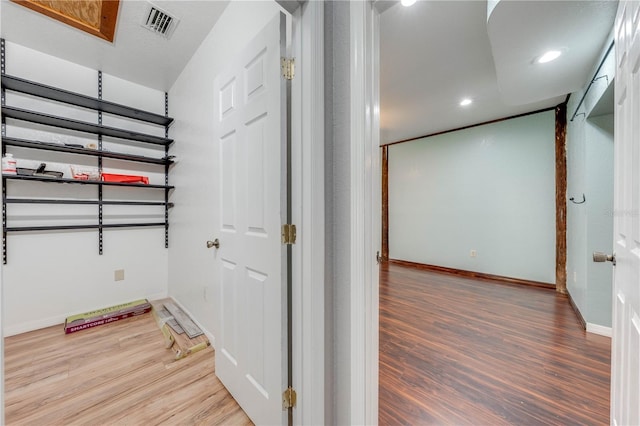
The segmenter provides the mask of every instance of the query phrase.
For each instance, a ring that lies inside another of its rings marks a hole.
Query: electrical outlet
[[[575,284],[577,281],[577,273],[575,270],[573,273],[573,280]]]
[[[470,251],[470,257],[474,258],[477,257],[477,251],[473,249],[471,250]]]
[[[114,271],[114,281],[120,281],[124,280],[124,269],[119,269]]]

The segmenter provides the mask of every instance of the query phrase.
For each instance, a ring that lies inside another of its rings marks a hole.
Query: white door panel
[[[221,206],[222,230],[235,233],[237,229],[235,215],[237,202],[236,200],[237,188],[235,175],[236,153],[237,149],[236,136],[235,132],[231,132],[220,139],[220,163],[221,171],[220,175],[221,197]]]
[[[221,166],[219,171],[221,220],[217,266],[219,270],[221,294],[219,299],[220,335],[216,339],[216,373],[255,424],[282,424],[284,417],[280,395],[285,388],[286,334],[282,334],[286,327],[286,272],[283,268],[283,248],[280,238],[284,197],[282,193],[283,183],[283,125],[282,102],[286,102],[283,79],[280,75],[280,59],[284,54],[283,15],[278,15],[236,57],[226,70],[218,75],[214,82],[215,134]]]
[[[640,142],[640,37],[638,33],[640,6],[637,1],[620,1],[615,25],[616,61],[617,66],[615,82],[615,159],[614,202],[615,210],[613,247],[616,253],[617,263],[614,273],[611,395],[611,423],[618,425],[640,425],[640,331]]]

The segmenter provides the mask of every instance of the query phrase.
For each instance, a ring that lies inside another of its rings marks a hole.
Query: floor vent
[[[179,22],[179,19],[169,14],[165,11],[150,3],[148,3],[142,22],[142,26],[151,31],[167,39],[169,39],[173,33]]]

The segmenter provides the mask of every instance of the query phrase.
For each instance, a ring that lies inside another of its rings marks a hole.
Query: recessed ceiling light
[[[462,100],[459,105],[462,106],[466,106],[470,105],[473,101],[471,99],[467,98],[466,98]]]
[[[558,50],[550,50],[552,51],[548,51],[538,58],[537,61],[539,63],[547,63],[552,61],[556,59],[561,56],[562,52]]]
[[[401,0],[401,4],[406,7],[412,6],[412,5],[416,3],[417,0]]]

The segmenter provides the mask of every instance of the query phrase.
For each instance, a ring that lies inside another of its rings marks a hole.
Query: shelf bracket
[[[165,248],[169,248],[169,219],[168,215],[169,211],[169,189],[166,187],[165,192]],[[169,165],[167,162],[165,165],[165,186],[169,187]],[[168,94],[169,93],[165,92],[165,117],[169,117],[169,111]],[[165,127],[165,138],[169,138],[169,126],[168,123]],[[165,144],[165,158],[169,158],[169,146]]]
[[[6,72],[6,66],[5,61],[6,63],[5,48],[5,40],[4,38],[0,38],[0,71],[3,76]],[[3,104],[4,106],[4,101]]]
[[[98,221],[99,255],[103,255],[103,186],[98,184]],[[102,100],[102,71],[98,71],[98,99]],[[98,172],[102,177],[103,167],[103,161],[102,156],[98,156]],[[98,152],[102,152],[103,148],[102,139],[102,135],[98,134]],[[98,124],[102,126],[102,111],[98,110]]]
[[[6,192],[6,180],[3,176],[2,181],[2,235],[2,244],[3,260],[3,264],[7,264],[7,221],[6,217],[7,211],[6,205],[7,207],[6,200],[7,197]],[[4,146],[3,149],[4,152]]]
[[[1,75],[5,76],[6,67],[5,44],[5,39],[0,37],[0,69]],[[1,89],[1,104],[3,107],[6,106],[6,98],[5,89],[3,86]],[[5,121],[3,116],[2,123],[2,136],[6,136],[5,131]],[[4,155],[4,150],[3,153]]]

